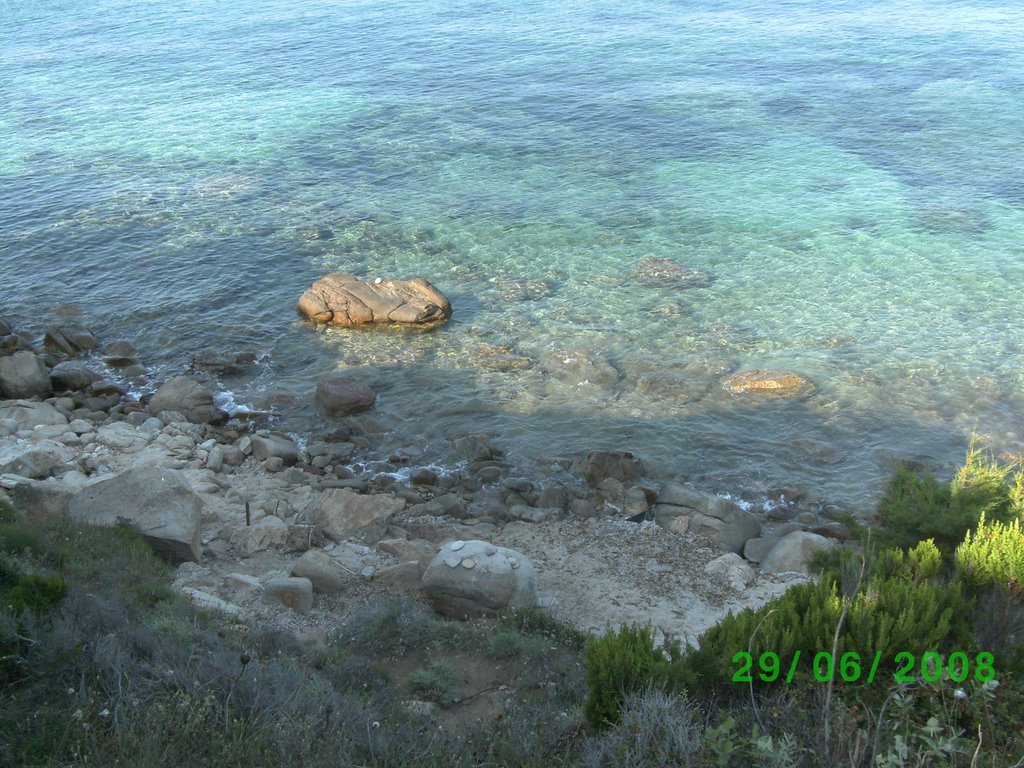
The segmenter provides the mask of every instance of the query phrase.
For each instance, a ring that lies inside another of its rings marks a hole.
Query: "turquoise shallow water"
[[[1024,452],[1024,293],[1024,5],[1002,2],[670,2],[666,0],[501,4],[493,2],[257,2],[240,14],[236,2],[3,2],[0,11],[0,313],[38,330],[58,305],[80,306],[102,338],[131,338],[156,371],[180,371],[196,350],[247,347],[267,353],[256,373],[225,382],[240,403],[276,402],[283,426],[317,428],[309,403],[317,378],[339,369],[363,374],[382,393],[372,424],[382,445],[426,444],[428,456],[446,461],[449,438],[482,431],[525,461],[605,446],[635,450],[659,473],[679,474],[711,488],[755,495],[777,487],[816,487],[827,498],[867,510],[895,457],[951,468],[975,428],[999,451]],[[433,333],[317,331],[295,317],[296,298],[317,276],[336,269],[370,276],[426,276],[453,299],[455,317]],[[748,402],[722,391],[721,376],[749,366],[797,370],[817,384],[814,396],[793,402]],[[712,275],[707,287],[652,286],[634,278],[637,263],[665,257]],[[558,361],[582,354],[597,362],[582,375],[567,374]],[[515,366],[494,367],[495,351],[515,357]]]

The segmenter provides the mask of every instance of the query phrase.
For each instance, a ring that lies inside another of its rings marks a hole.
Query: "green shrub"
[[[442,705],[451,703],[455,700],[454,691],[456,678],[454,670],[446,662],[437,662],[424,669],[416,670],[407,677],[407,686],[412,693],[426,700],[435,702]]]
[[[976,439],[972,439],[963,464],[948,485],[941,484],[930,472],[913,470],[903,466],[897,467],[887,483],[878,506],[878,515],[896,544],[903,547],[913,547],[919,540],[932,539],[942,553],[951,554],[967,532],[975,527],[983,514],[991,520],[1006,522],[1024,512],[1024,469],[1000,464],[988,453],[978,448]]]
[[[958,574],[972,587],[983,587],[989,585],[999,585],[1014,595],[1020,595],[1024,588],[1024,534],[1019,519],[1006,523],[998,521],[989,522],[983,513],[976,530],[967,532],[963,542],[955,551],[955,561]]]
[[[736,655],[749,653],[753,662],[749,672],[756,684],[760,684],[762,670],[771,676],[770,664],[775,657],[787,666],[799,651],[802,659],[795,668],[795,679],[809,679],[813,657],[818,651],[831,653],[838,623],[847,599],[849,608],[839,636],[836,659],[849,652],[857,654],[862,665],[870,665],[877,654],[880,661],[876,676],[890,673],[896,653],[907,652],[918,656],[926,651],[962,650],[973,646],[963,617],[969,606],[958,583],[925,580],[901,554],[886,553],[850,598],[844,598],[836,573],[824,574],[819,582],[798,585],[761,607],[732,614],[700,637],[699,646],[683,658],[685,680],[698,689],[729,683],[742,664]],[[785,678],[789,667],[782,666],[773,681],[764,679],[766,685]],[[770,654],[764,658],[768,667],[761,666],[762,654]]]
[[[19,521],[15,510],[11,504],[4,500],[0,499],[0,524],[5,523],[15,523]]]
[[[1014,493],[1007,481],[1014,467],[999,464],[990,454],[978,448],[976,438],[972,438],[964,463],[957,471],[951,483],[951,502],[954,512],[971,519],[970,528],[985,514],[990,520],[1008,521],[1013,517]],[[1021,469],[1014,473],[1016,487],[1021,485]]]
[[[677,663],[682,653],[678,640],[664,650],[655,647],[652,629],[648,626],[624,625],[616,632],[610,630],[601,636],[587,640],[584,651],[584,663],[589,691],[584,706],[584,716],[594,728],[605,728],[617,723],[621,706],[626,696],[634,692],[654,688],[664,688],[671,691],[681,687],[680,669]]]
[[[13,561],[5,557],[0,556],[0,590],[14,585],[22,575],[21,571]]]
[[[27,610],[37,615],[42,615],[55,607],[66,594],[68,586],[64,578],[56,574],[25,574],[20,577],[13,587],[7,592],[6,601],[17,614]]]
[[[919,578],[928,579],[938,576],[942,563],[941,553],[933,539],[925,539],[906,553],[912,569]]]

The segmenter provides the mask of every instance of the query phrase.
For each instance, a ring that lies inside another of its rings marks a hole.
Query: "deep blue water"
[[[447,441],[464,432],[486,432],[524,461],[606,446],[635,450],[659,473],[678,474],[715,490],[757,494],[776,487],[807,487],[866,511],[895,458],[918,459],[946,472],[976,429],[996,451],[1024,452],[1024,292],[1024,4],[1004,2],[794,2],[629,0],[623,3],[367,2],[185,2],[3,2],[0,17],[0,314],[40,331],[59,305],[77,305],[104,339],[129,338],[158,375],[182,370],[200,348],[256,348],[268,357],[253,375],[226,382],[238,402],[260,405],[277,393],[284,428],[317,429],[309,402],[318,377],[339,369],[363,374],[382,394],[373,422],[382,444],[427,446],[426,458],[448,460]],[[426,276],[452,298],[456,316],[434,333],[318,332],[296,318],[294,302],[315,277],[336,269],[364,276]],[[813,397],[793,402],[748,403],[721,390],[721,377],[748,366],[799,370],[818,386]],[[634,278],[639,261],[665,257],[712,275],[707,288],[651,286]],[[598,381],[560,376],[557,361],[581,350],[613,374]],[[500,371],[487,366],[496,348],[525,359],[527,367]]]

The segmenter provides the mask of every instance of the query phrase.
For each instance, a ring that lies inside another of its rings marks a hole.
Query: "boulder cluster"
[[[145,373],[131,344],[119,341],[103,345],[82,324],[61,324],[48,328],[42,346],[0,318],[0,487],[23,516],[50,519],[68,518],[95,526],[129,526],[139,531],[159,554],[180,565],[175,585],[197,604],[243,618],[274,606],[301,613],[313,611],[321,600],[366,587],[419,594],[447,617],[486,615],[533,606],[537,601],[535,565],[524,554],[491,543],[505,526],[606,517],[664,528],[711,544],[724,553],[705,573],[738,589],[750,583],[753,565],[770,572],[806,570],[810,556],[846,535],[844,527],[805,512],[799,519],[780,520],[681,482],[649,480],[642,459],[626,451],[591,451],[574,459],[558,460],[542,480],[525,476],[485,434],[455,438],[451,449],[464,460],[457,469],[413,462],[416,451],[375,458],[370,440],[353,432],[343,417],[374,406],[376,393],[356,377],[331,377],[318,383],[315,404],[333,423],[318,440],[233,421],[217,404],[206,376],[215,371],[227,377],[254,363],[254,355],[200,355],[192,363],[200,374],[171,377],[149,395],[138,396],[120,382]],[[451,306],[439,300],[432,306],[444,316]],[[399,290],[390,283],[374,295]],[[334,275],[333,285],[352,285]]]

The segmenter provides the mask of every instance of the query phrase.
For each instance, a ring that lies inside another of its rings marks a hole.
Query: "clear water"
[[[318,378],[341,369],[365,376],[382,395],[371,420],[382,446],[423,445],[430,459],[445,460],[452,436],[483,431],[524,462],[600,447],[633,449],[658,473],[679,474],[712,489],[755,494],[776,486],[809,488],[866,512],[896,457],[923,460],[942,472],[958,460],[973,429],[1000,451],[1020,452],[1024,443],[1024,174],[1024,5],[1015,2],[671,0],[428,3],[403,0],[256,3],[0,0],[0,311],[23,326],[41,330],[58,305],[80,306],[101,338],[130,338],[156,371],[180,371],[200,349],[256,348],[268,356],[255,373],[225,382],[239,402],[276,402],[282,424],[317,429],[310,398]],[[364,276],[427,277],[452,298],[453,321],[432,333],[316,330],[296,317],[295,300],[315,278],[338,269]],[[783,368],[810,376],[818,391],[805,400],[765,403],[736,398],[720,389],[722,375],[747,367]],[[639,260],[666,257],[714,276],[708,288],[653,287],[633,277]],[[608,362],[596,381],[558,375],[558,363],[579,349]],[[494,348],[508,349],[530,367],[499,370],[487,366]]]

